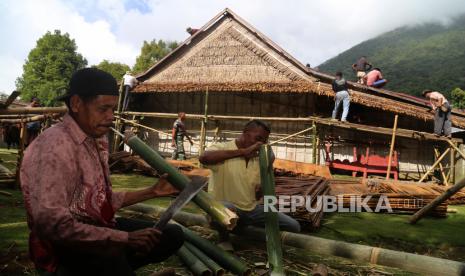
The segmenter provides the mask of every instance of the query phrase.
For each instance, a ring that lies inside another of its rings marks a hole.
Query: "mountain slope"
[[[455,19],[451,24],[446,26],[438,24],[426,24],[413,27],[405,27],[397,29],[361,43],[320,65],[319,70],[334,74],[335,71],[343,71],[348,79],[355,80],[355,75],[350,67],[360,56],[365,55],[374,66],[381,68],[384,76],[389,82],[385,89],[400,91],[419,96],[424,89],[431,89],[441,91],[448,95],[452,89],[458,87],[465,88],[465,15]]]

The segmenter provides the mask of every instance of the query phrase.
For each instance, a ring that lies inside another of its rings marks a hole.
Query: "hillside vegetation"
[[[405,92],[414,95],[420,95],[424,89],[442,90],[448,97],[454,88],[465,88],[465,15],[454,19],[449,25],[433,24],[433,23],[414,26],[404,27],[388,32],[359,44],[320,65],[319,69],[324,72],[333,73],[340,70],[344,72],[349,79],[355,80],[355,75],[350,67],[360,56],[365,55],[374,66],[381,68],[385,77],[389,82],[385,89]]]

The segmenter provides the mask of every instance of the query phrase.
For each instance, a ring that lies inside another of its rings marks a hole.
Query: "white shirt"
[[[123,76],[124,84],[125,85],[131,86],[129,87],[132,88],[136,85],[137,81],[137,79],[131,75],[130,74],[126,74]]]

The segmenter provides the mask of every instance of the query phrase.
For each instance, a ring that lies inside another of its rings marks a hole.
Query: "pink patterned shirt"
[[[121,207],[124,199],[124,193],[112,192],[109,174],[108,157],[108,142],[106,137],[95,139],[86,135],[70,115],[66,114],[62,122],[48,129],[38,136],[25,152],[21,167],[20,176],[24,199],[28,217],[28,225],[31,230],[29,244],[31,257],[37,267],[50,271],[55,271],[57,263],[53,248],[54,243],[89,243],[93,245],[126,244],[129,233],[113,229],[115,225],[114,212]]]

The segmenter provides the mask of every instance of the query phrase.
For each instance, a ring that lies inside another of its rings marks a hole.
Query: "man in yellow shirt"
[[[213,172],[209,180],[209,192],[217,200],[223,201],[226,206],[236,212],[239,217],[238,226],[242,226],[251,225],[263,227],[265,218],[264,206],[258,203],[256,195],[260,188],[260,173],[258,155],[258,151],[261,145],[267,142],[270,131],[269,126],[263,122],[258,120],[252,120],[246,124],[241,135],[236,139],[228,142],[215,144],[208,148],[203,155],[199,158],[200,162]],[[300,232],[300,226],[298,222],[292,218],[282,213],[278,213],[279,226],[281,230],[293,232]]]

